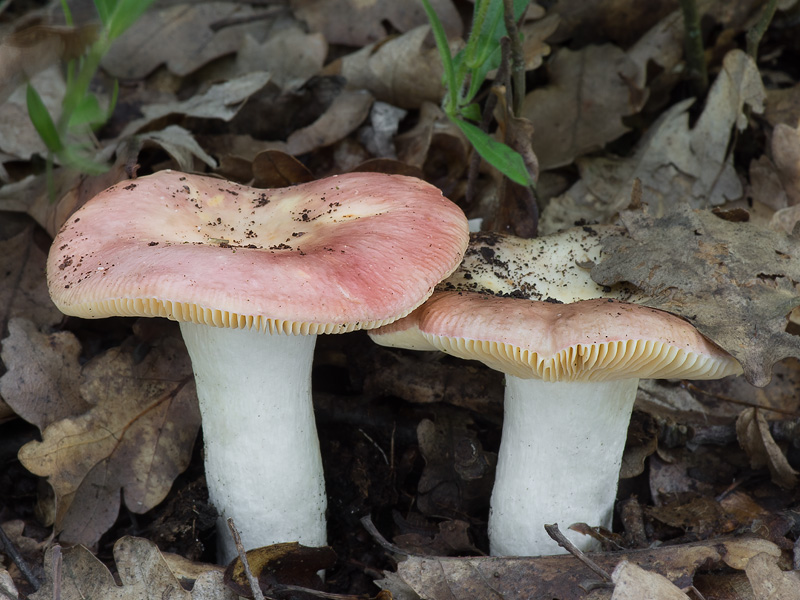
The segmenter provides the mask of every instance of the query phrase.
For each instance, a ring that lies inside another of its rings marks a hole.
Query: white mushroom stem
[[[311,398],[311,366],[316,336],[272,335],[258,331],[220,328],[181,322],[182,334],[192,360],[200,406],[205,447],[205,467],[210,500],[220,513],[218,524],[219,558],[227,563],[237,554],[226,523],[227,517],[233,517],[246,549],[295,540],[307,546],[321,546],[326,544],[326,501],[322,466]]]
[[[575,522],[611,527],[619,473],[628,425],[636,394],[638,379],[603,382],[547,382],[537,379],[523,379],[506,375],[504,422],[489,520],[490,554],[500,556],[538,556],[565,552],[545,532],[543,524],[558,523],[561,531],[582,550],[590,550],[594,545],[592,538],[567,530]]]

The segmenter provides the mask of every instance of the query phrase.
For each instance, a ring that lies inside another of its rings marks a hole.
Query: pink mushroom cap
[[[547,381],[599,381],[632,378],[666,378],[713,379],[742,372],[738,361],[704,337],[688,322],[666,312],[635,304],[608,299],[594,299],[565,304],[487,295],[475,292],[437,291],[426,303],[404,318],[371,332],[372,339],[379,344],[421,350],[441,350],[458,357],[479,360],[497,370],[524,379],[538,378]]]
[[[115,316],[157,316],[221,327],[250,328],[287,333],[336,333],[379,326],[409,313],[432,293],[434,286],[458,266],[468,241],[467,222],[461,210],[433,186],[415,178],[371,173],[351,173],[282,189],[257,189],[219,179],[163,170],[152,175],[117,184],[100,193],[70,217],[56,237],[47,264],[48,283],[54,303],[66,314],[88,318]]]

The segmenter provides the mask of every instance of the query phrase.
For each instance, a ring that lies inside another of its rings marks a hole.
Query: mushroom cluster
[[[324,481],[311,399],[311,364],[316,335],[374,328],[408,314],[431,294],[435,285],[458,266],[468,242],[466,217],[436,188],[415,178],[356,172],[282,189],[257,189],[209,177],[164,171],[109,187],[74,213],[56,236],[47,263],[48,284],[53,301],[65,314],[88,318],[116,316],[162,317],[178,321],[192,361],[203,424],[207,481],[210,497],[223,519],[233,516],[248,549],[290,540],[317,547],[326,542]],[[224,526],[220,530],[220,557],[227,562],[236,552]]]
[[[712,379],[742,372],[737,361],[697,332],[688,322],[667,313],[635,304],[637,290],[623,287],[605,288],[593,283],[586,269],[599,258],[601,229],[585,228],[529,241],[486,233],[474,236],[461,267],[446,280],[426,303],[405,318],[370,332],[372,339],[379,344],[418,350],[439,350],[461,358],[478,360],[506,374],[503,430],[489,520],[490,551],[495,555],[535,555],[556,553],[560,550],[542,526],[556,521],[566,525],[579,522],[610,527],[627,428],[640,378]],[[567,535],[582,549],[591,549],[593,540],[569,531]]]

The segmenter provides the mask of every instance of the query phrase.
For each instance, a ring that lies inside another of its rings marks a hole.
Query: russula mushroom
[[[89,201],[69,219],[55,238],[47,263],[48,284],[54,303],[66,314],[87,318],[118,316],[165,317],[179,322],[192,361],[203,422],[207,479],[210,497],[223,519],[233,516],[247,548],[289,541],[324,546],[326,498],[311,398],[310,370],[316,334],[374,328],[408,314],[428,297],[436,284],[458,266],[467,243],[467,223],[463,213],[434,187],[415,178],[369,173],[352,173],[281,189],[256,189],[214,178],[165,171],[114,185]],[[220,530],[221,556],[226,562],[236,554],[225,526]]]
[[[549,239],[525,241],[484,234],[469,249],[464,263],[427,302],[403,319],[369,332],[378,344],[420,350],[439,350],[458,357],[478,360],[506,374],[503,430],[489,520],[490,551],[494,555],[542,555],[561,551],[544,530],[543,524],[557,522],[565,526],[578,522],[610,527],[627,428],[640,378],[714,379],[742,371],[737,361],[697,332],[689,323],[668,313],[612,298],[598,298],[604,294],[635,296],[632,290],[600,288],[578,267],[558,260],[586,252],[575,247],[564,255],[533,257],[532,247]],[[528,291],[513,293],[506,266],[535,260],[562,270],[557,277],[550,271],[536,282],[535,272],[527,272]],[[565,533],[581,549],[591,549],[593,540],[572,532]],[[551,238],[550,242],[579,239],[593,248],[593,243],[574,231]],[[502,256],[500,248],[527,248],[527,260],[522,255]],[[578,291],[595,299],[552,299],[574,295]],[[485,288],[500,287],[505,295],[493,296]],[[550,301],[528,299],[527,294],[542,295]],[[484,252],[485,262],[479,258],[484,247],[492,247],[492,253]],[[497,269],[480,269],[494,260]],[[482,292],[458,289],[462,287],[481,288]]]

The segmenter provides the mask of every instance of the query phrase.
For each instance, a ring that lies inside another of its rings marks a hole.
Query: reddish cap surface
[[[525,379],[538,378],[549,381],[580,380],[598,381],[631,378],[671,378],[712,379],[742,372],[736,360],[697,332],[691,324],[669,313],[634,304],[606,299],[595,299],[566,304],[532,301],[525,299],[492,296],[469,292],[436,292],[427,302],[405,318],[369,333],[378,344],[416,349],[437,349],[462,358],[479,360],[499,371]]]
[[[116,316],[157,316],[218,326],[251,327],[288,333],[333,333],[380,326],[408,313],[428,297],[436,284],[458,266],[468,241],[467,224],[462,211],[432,186],[415,178],[371,173],[352,173],[282,189],[257,189],[214,178],[165,171],[118,184],[97,195],[72,216],[55,238],[47,264],[48,284],[54,303],[66,314],[89,318]]]

